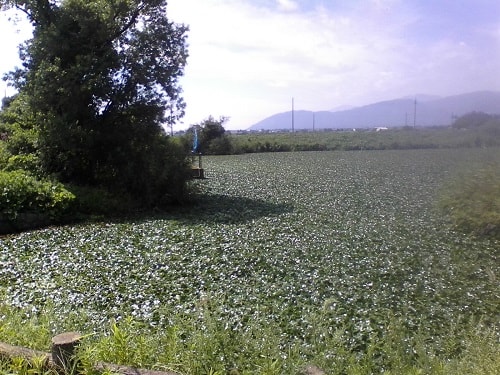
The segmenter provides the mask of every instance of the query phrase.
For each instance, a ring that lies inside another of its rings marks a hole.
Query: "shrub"
[[[103,188],[86,186],[71,185],[70,190],[76,195],[75,204],[75,211],[82,215],[100,216],[125,214],[131,212],[139,206],[130,195],[124,193],[120,194],[114,194]]]
[[[500,163],[493,163],[486,167],[465,172],[451,183],[449,185],[441,198],[440,205],[450,217],[454,225],[460,230],[481,235],[485,235],[500,238]]]
[[[20,154],[16,155],[13,155],[8,158],[5,169],[7,171],[23,170],[29,172],[34,176],[41,177],[41,172],[39,158],[34,154]]]
[[[462,129],[471,129],[479,127],[496,118],[496,116],[491,115],[481,112],[470,112],[456,119],[452,125],[453,128]]]
[[[209,145],[206,153],[208,154],[215,155],[229,155],[235,153],[233,149],[233,147],[230,140],[227,136],[224,135],[217,138],[213,139],[209,142]]]
[[[11,155],[10,153],[7,149],[7,147],[5,143],[0,141],[0,169],[4,168],[6,166]]]
[[[0,213],[9,219],[16,219],[20,213],[34,213],[47,215],[52,219],[59,219],[70,209],[71,205],[75,198],[74,194],[65,189],[64,185],[46,180],[39,180],[34,177],[28,172],[19,170],[13,171],[4,171],[0,172]]]

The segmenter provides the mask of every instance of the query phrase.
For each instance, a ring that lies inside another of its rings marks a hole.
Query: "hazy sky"
[[[290,110],[293,96],[296,109],[328,110],[347,105],[362,105],[416,94],[451,95],[480,90],[500,90],[500,0],[169,0],[169,19],[189,25],[189,58],[182,84],[187,105],[186,116],[174,129],[182,129],[211,115],[231,117],[226,128],[244,129],[273,114]],[[3,14],[0,23],[2,55],[0,73],[6,72],[16,64],[17,43],[30,35],[18,24],[19,34]]]

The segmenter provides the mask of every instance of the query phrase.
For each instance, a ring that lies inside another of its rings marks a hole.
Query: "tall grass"
[[[366,348],[360,351],[350,347],[348,332],[341,327],[330,327],[324,324],[319,311],[311,320],[314,324],[304,336],[290,343],[276,324],[264,324],[258,319],[246,322],[244,329],[232,329],[223,318],[217,301],[210,301],[211,306],[198,306],[197,311],[190,314],[170,314],[168,325],[160,329],[130,318],[110,322],[108,327],[85,337],[79,353],[82,374],[94,374],[93,365],[101,361],[138,367],[174,371],[181,374],[200,375],[300,374],[302,369],[311,364],[323,369],[327,374],[373,374],[377,373],[394,374],[497,374],[500,370],[500,347],[498,343],[498,331],[477,321],[459,322],[450,326],[449,334],[438,339],[427,334],[425,330],[410,332],[401,318],[390,317],[386,326],[368,338]],[[0,324],[0,341],[32,347],[39,350],[47,350],[54,318],[48,310],[34,316],[12,308],[1,306],[2,320]],[[0,374],[49,374],[39,362],[30,363],[20,358],[9,359],[0,360]]]
[[[476,166],[464,171],[449,183],[443,192],[440,204],[443,209],[447,212],[453,224],[458,228],[463,231],[480,235],[486,235],[500,239],[500,162],[492,162],[485,166]]]

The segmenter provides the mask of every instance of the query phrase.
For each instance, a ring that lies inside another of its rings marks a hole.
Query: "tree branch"
[[[115,40],[125,33],[128,30],[136,23],[138,18],[143,10],[146,8],[146,4],[142,3],[144,4],[139,5],[132,14],[130,20],[120,29],[108,39],[107,43],[109,43]],[[118,15],[116,14],[114,18],[115,19],[116,19]]]
[[[52,23],[53,15],[53,11],[51,3],[47,0],[35,0],[31,1],[27,0],[13,0],[12,3],[13,8],[24,13],[33,24],[38,25],[48,25]],[[5,7],[10,2],[5,2],[4,5]]]

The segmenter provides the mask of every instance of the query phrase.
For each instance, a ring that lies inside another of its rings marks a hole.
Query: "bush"
[[[20,154],[29,154],[36,153],[38,146],[38,141],[39,131],[29,110],[28,111],[27,99],[25,95],[19,94],[4,101],[4,105],[0,114],[0,130],[2,138],[9,153],[13,155]]]
[[[442,196],[440,203],[441,208],[449,215],[453,223],[459,230],[480,235],[485,235],[500,238],[500,163],[493,163],[483,168],[466,172],[449,184]]]
[[[28,172],[37,177],[41,177],[41,173],[40,164],[38,157],[34,154],[20,154],[14,155],[9,157],[6,164],[5,169],[7,171],[23,170]]]
[[[7,149],[5,142],[0,141],[0,169],[2,169],[7,166],[8,162],[9,159],[11,155],[10,153]]]
[[[230,155],[235,153],[233,149],[233,147],[230,140],[227,136],[223,135],[223,136],[213,139],[209,142],[208,148],[206,152],[207,154],[216,155]]]
[[[128,195],[122,194],[114,194],[103,188],[84,186],[70,185],[70,189],[76,196],[74,206],[77,213],[84,216],[101,216],[125,214],[137,208],[138,204]]]
[[[28,172],[20,170],[14,171],[4,171],[0,172],[0,213],[8,219],[16,219],[20,213],[34,213],[47,215],[54,220],[60,219],[64,214],[68,213],[75,198],[74,194],[65,189],[64,185],[46,180],[39,180],[34,177]]]
[[[481,112],[470,112],[456,119],[452,125],[453,128],[462,129],[471,129],[480,127],[492,120],[498,120],[498,117]]]
[[[170,205],[183,203],[189,194],[189,189],[188,182],[191,176],[189,160],[182,145],[168,137],[157,137],[154,143],[150,145],[151,151],[147,160],[142,169],[132,177],[131,183],[139,183],[135,189],[128,190],[136,195],[133,195],[137,202],[148,208],[165,208]]]

